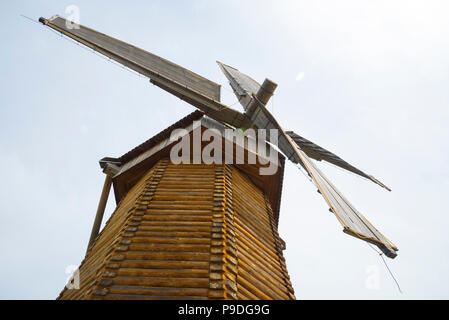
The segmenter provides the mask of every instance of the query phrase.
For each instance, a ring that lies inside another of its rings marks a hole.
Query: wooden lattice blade
[[[277,145],[280,150],[288,159],[294,163],[299,164],[306,170],[316,185],[320,193],[328,204],[330,208],[344,228],[343,232],[375,245],[386,255],[391,258],[395,258],[398,250],[396,246],[376,229],[342,194],[318,168],[301,148],[297,146],[291,137],[285,133],[285,132],[276,120],[264,106],[259,104],[252,115],[251,120],[257,128],[272,129],[277,129],[278,137]]]
[[[81,25],[73,25],[73,23],[59,16],[54,16],[49,19],[40,18],[39,20],[45,25],[80,43],[133,70],[149,78],[152,83],[196,107],[215,120],[224,122],[235,127],[246,127],[250,126],[245,115],[228,107],[220,102],[220,92],[221,86],[180,66],[158,56],[119,40]]]
[[[247,75],[234,68],[230,66],[217,61],[217,63],[229,82],[229,83],[240,103],[243,107],[246,112],[252,99],[252,95],[257,93],[261,86],[259,83]]]
[[[333,164],[339,167],[359,175],[368,179],[391,192],[391,189],[379,181],[371,175],[365,173],[342,159],[333,153],[302,137],[292,131],[285,132],[289,135],[302,151],[304,151],[309,157],[319,161],[323,160]]]
[[[253,96],[257,94],[261,87],[259,83],[247,75],[241,72],[235,68],[217,61],[219,66],[226,77],[235,94],[239,100],[245,111],[250,118],[253,110],[249,110],[254,101]],[[291,136],[297,145],[310,157],[319,161],[324,160],[368,179],[386,189],[390,191],[392,190],[372,176],[365,173],[329,151],[298,135],[292,131],[286,133]]]

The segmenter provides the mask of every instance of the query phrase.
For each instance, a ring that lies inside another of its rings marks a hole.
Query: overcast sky
[[[219,60],[235,67],[261,82],[267,77],[279,84],[271,108],[281,125],[323,146],[391,187],[391,193],[370,182],[325,164],[318,164],[335,184],[368,219],[400,248],[398,258],[386,261],[400,283],[403,294],[399,292],[378,255],[364,242],[343,234],[341,226],[313,185],[293,165],[288,164],[285,172],[279,231],[288,246],[284,252],[297,299],[449,299],[449,212],[446,200],[449,188],[449,3],[445,1],[197,1],[135,1],[131,2],[91,1],[14,1],[2,3],[0,13],[1,58],[0,113],[0,299],[54,299],[66,283],[66,266],[79,264],[84,256],[104,178],[97,161],[105,156],[120,156],[194,110],[194,108],[127,71],[58,36],[46,28],[20,16],[25,15],[37,20],[41,16],[66,15],[66,6],[74,4],[79,8],[81,24],[123,40],[166,58],[223,85],[222,94],[224,103],[231,104],[236,100],[215,62]],[[105,219],[112,213],[114,200],[111,195]]]

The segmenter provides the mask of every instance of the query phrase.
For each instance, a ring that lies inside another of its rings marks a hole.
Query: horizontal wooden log
[[[113,285],[133,285],[157,287],[164,287],[187,288],[209,288],[209,278],[178,278],[156,277],[138,277],[118,276],[113,279]]]
[[[265,294],[269,295],[272,298],[279,300],[288,299],[288,297],[286,293],[270,285],[263,279],[257,277],[255,273],[249,272],[244,268],[238,267],[239,279],[244,279],[251,283],[253,287],[251,288],[256,288]]]
[[[122,286],[114,285],[109,288],[109,292],[112,294],[131,295],[149,296],[164,297],[173,297],[173,296],[182,298],[189,299],[189,297],[199,297],[207,295],[207,289],[201,288],[168,288],[154,287],[132,286]]]
[[[211,227],[203,226],[139,226],[138,231],[158,231],[175,232],[179,231],[184,232],[192,231],[193,232],[199,231],[200,232],[209,232],[211,231]]]
[[[151,269],[145,268],[146,269],[138,268],[120,268],[117,273],[118,276],[125,276],[148,277],[155,277],[178,278],[208,278],[209,274],[209,271],[205,269],[163,269],[159,268],[155,269]]]
[[[207,226],[211,226],[212,222],[210,221],[210,217],[206,216],[179,215],[172,215],[166,214],[168,215],[156,215],[152,216],[148,215],[145,215],[139,225],[154,225],[161,224],[169,226],[170,225],[190,225]]]
[[[197,252],[194,253],[190,252],[147,252],[133,251],[129,251],[125,253],[126,260],[165,260],[188,261],[209,261],[209,253]]]
[[[184,269],[204,269],[209,270],[209,261],[181,261],[159,260],[152,260],[126,260],[120,263],[120,266],[124,268],[142,268],[155,269],[159,268],[164,269],[171,269],[175,268]]]
[[[161,296],[139,295],[135,295],[118,293],[111,293],[106,296],[101,298],[101,299],[110,300],[208,300],[207,296],[172,296],[174,295],[166,296]],[[96,297],[97,299],[100,297]]]
[[[205,238],[205,237],[201,238],[187,237],[162,237],[158,236],[154,237],[141,237],[135,236],[132,240],[133,243],[153,243],[176,244],[205,244],[209,245],[211,241],[209,237]]]
[[[202,244],[173,244],[151,243],[133,243],[128,246],[129,250],[136,251],[142,251],[149,252],[156,251],[161,253],[170,252],[181,252],[202,253],[206,253],[210,251],[210,245]]]
[[[162,232],[152,231],[141,231],[139,230],[135,232],[135,236],[138,237],[157,237],[163,239],[168,238],[168,239],[173,237],[176,238],[202,238],[207,240],[210,241],[210,232],[187,231],[186,232],[178,231],[166,231]]]

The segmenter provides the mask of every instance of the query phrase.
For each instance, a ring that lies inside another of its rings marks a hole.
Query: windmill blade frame
[[[212,118],[226,123],[238,128],[250,126],[247,116],[225,105],[220,102],[220,95],[221,85],[220,85],[176,64],[144,50],[84,26],[80,25],[74,27],[63,17],[56,15],[48,19],[40,17],[39,21],[45,25],[82,44],[115,61],[149,78],[151,83],[176,96],[194,106]]]
[[[312,161],[301,147],[284,130],[265,106],[268,100],[267,97],[271,96],[277,85],[266,79],[262,85],[258,89],[257,93],[253,92],[257,86],[254,85],[254,80],[232,67],[219,63],[234,90],[235,93],[242,92],[241,96],[247,95],[250,99],[245,108],[247,114],[253,124],[253,127],[261,129],[276,129],[278,133],[277,138],[277,145],[281,152],[291,161],[296,164],[300,164],[308,173],[315,183],[320,193],[328,204],[330,208],[344,228],[343,231],[348,234],[375,245],[390,258],[395,258],[398,250],[396,246],[373,226],[342,194],[318,168]],[[321,148],[321,152],[326,155],[332,154],[326,150]],[[263,101],[259,98],[263,96]]]
[[[310,157],[318,161],[324,160],[341,168],[349,171],[368,179],[389,191],[392,191],[389,187],[382,183],[371,175],[369,175],[357,168],[353,166],[338,156],[331,152],[325,149],[305,138],[299,135],[292,131],[286,131],[286,134],[288,134],[298,146],[302,150]]]
[[[252,96],[253,94],[257,94],[264,91],[262,86],[252,78],[235,68],[218,61],[217,63],[229,82],[229,83],[244,109],[247,116],[254,122],[253,112],[254,114],[254,105],[256,104]],[[365,173],[342,159],[333,153],[300,136],[292,131],[286,132],[305,153],[310,157],[319,161],[324,160],[335,165],[368,179],[389,191],[391,191],[391,189],[372,176]],[[268,100],[259,102],[265,105]]]
[[[386,237],[375,228],[342,194],[330,181],[305,153],[298,146],[297,150],[302,162],[304,163],[309,174],[315,182],[319,192],[330,206],[330,210],[337,218],[344,228],[342,231],[357,238],[376,245],[383,253],[390,258],[395,258],[397,255],[398,248]]]
[[[256,110],[251,119],[258,128],[274,129],[278,129],[278,147],[285,156],[291,161],[296,164],[300,164],[308,173],[313,180],[319,192],[328,204],[331,212],[335,215],[344,228],[343,232],[375,245],[390,258],[395,258],[397,255],[398,248],[387,238],[381,233],[353,206],[319,169],[307,155],[282,128],[271,114],[262,103],[258,103]],[[253,95],[254,101],[258,101],[257,97]]]

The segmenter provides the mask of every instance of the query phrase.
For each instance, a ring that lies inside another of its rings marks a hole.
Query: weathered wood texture
[[[66,18],[58,16],[54,16],[49,19],[40,19],[44,24],[97,51],[140,73],[162,80],[177,84],[186,88],[190,88],[195,92],[199,93],[210,99],[220,101],[220,85],[213,82],[165,59],[129,44],[84,26],[80,25],[75,28],[69,28]]]
[[[294,299],[293,291],[286,269],[276,225],[270,204],[263,192],[242,172],[233,165],[171,164],[168,159],[162,159],[140,179],[122,200],[88,252],[80,267],[80,289],[65,289],[60,293],[59,299]]]

